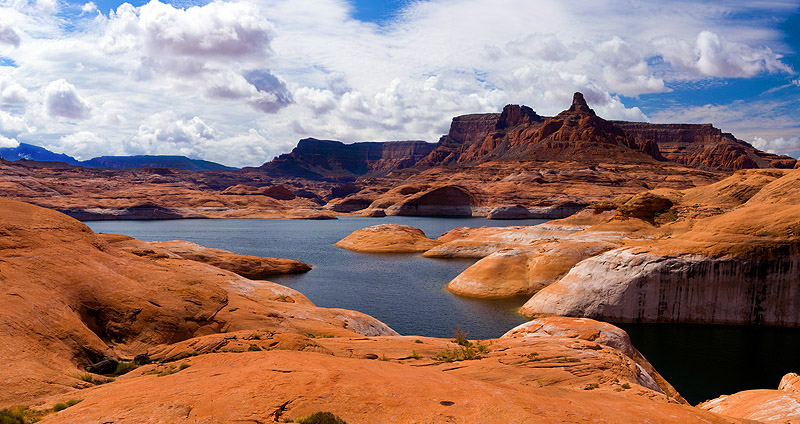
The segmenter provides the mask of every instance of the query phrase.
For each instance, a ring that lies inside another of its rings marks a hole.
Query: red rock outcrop
[[[610,121],[615,125],[634,137],[638,142],[653,141],[658,145],[662,156],[668,160],[694,167],[702,167],[714,169],[733,170],[755,168],[793,168],[797,162],[794,158],[762,152],[743,141],[736,139],[731,133],[725,133],[709,124],[655,124],[636,122]]]
[[[284,177],[300,177],[316,179],[351,179],[364,175],[385,174],[393,170],[411,167],[432,151],[435,145],[422,141],[363,142],[347,144],[337,141],[308,138],[301,140],[292,152],[278,157],[262,166],[261,170],[271,176]]]
[[[305,272],[311,270],[312,266],[295,260],[253,256],[236,254],[225,250],[208,248],[198,244],[181,240],[161,242],[142,241],[127,236],[112,234],[100,234],[99,237],[115,247],[138,256],[157,258],[180,258],[209,264],[248,278],[260,278],[274,275]]]
[[[400,253],[423,252],[440,243],[425,236],[424,232],[416,228],[405,225],[391,224],[380,224],[355,231],[335,244],[339,247],[356,251],[376,253]]]
[[[800,377],[795,373],[789,373],[782,378],[778,390],[748,390],[710,400],[698,405],[699,408],[727,416],[766,423],[795,424],[800,423]]]
[[[611,157],[623,162],[639,161],[646,162],[650,159],[661,159],[657,144],[647,140],[638,141],[608,121],[598,117],[587,105],[581,93],[575,93],[573,103],[569,109],[552,118],[543,118],[526,106],[508,105],[497,118],[494,130],[483,136],[485,125],[476,127],[477,133],[467,135],[462,131],[453,131],[459,138],[447,136],[440,141],[438,147],[421,163],[432,166],[450,163],[473,163],[491,160],[535,160],[539,161],[600,158],[607,159]],[[481,122],[487,121],[494,115],[488,115]]]
[[[530,315],[550,314],[591,317],[619,321],[644,321],[771,325],[793,327],[800,326],[797,270],[800,265],[800,218],[797,214],[798,172],[766,170],[757,172],[740,172],[720,183],[679,193],[659,193],[670,197],[673,206],[655,219],[653,226],[638,218],[627,218],[621,215],[587,230],[587,234],[614,228],[624,230],[628,239],[624,246],[587,259],[579,263],[557,282],[536,293],[522,308],[523,313]]]
[[[78,377],[84,374],[83,367],[105,358],[128,359],[157,347],[208,334],[258,328],[282,329],[286,331],[347,335],[396,335],[383,323],[357,312],[316,307],[299,292],[267,281],[253,281],[211,265],[183,259],[138,256],[116,248],[99,237],[83,224],[60,213],[28,204],[0,199],[0,301],[0,362],[14,366],[3,366],[3,388],[0,392],[0,408],[16,405],[29,405],[47,395],[71,392],[90,385]]]
[[[470,341],[472,349],[483,346],[476,358],[455,363],[440,360],[442,353],[466,348],[448,340],[420,337],[308,338],[279,333],[211,335],[176,344],[172,350],[157,354],[164,360],[179,358],[181,349],[196,347],[198,356],[162,365],[147,365],[122,377],[117,383],[81,390],[80,403],[47,419],[53,422],[90,422],[111,418],[118,422],[162,421],[179,422],[292,421],[320,410],[330,410],[352,424],[379,422],[408,423],[414,422],[503,423],[529,419],[538,422],[655,422],[736,422],[727,418],[690,407],[629,344],[626,333],[610,325],[586,319],[547,318],[519,327],[502,338],[484,343]]]

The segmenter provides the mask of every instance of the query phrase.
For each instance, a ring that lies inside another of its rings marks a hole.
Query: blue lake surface
[[[380,319],[402,334],[450,338],[458,326],[475,338],[495,338],[527,319],[515,312],[527,299],[483,300],[460,297],[445,291],[445,285],[475,260],[430,259],[414,254],[365,254],[334,247],[334,243],[357,229],[382,223],[407,224],[421,229],[430,237],[436,237],[453,228],[490,226],[535,225],[544,220],[491,221],[480,218],[448,218],[402,217],[370,218],[344,217],[337,220],[234,220],[102,221],[85,222],[96,232],[119,233],[145,240],[186,240],[243,254],[297,259],[313,265],[315,269],[303,274],[271,277],[270,280],[297,289],[319,306],[358,310]],[[782,375],[791,371],[800,372],[800,329],[674,324],[617,324],[630,334],[633,344],[686,399],[693,404],[725,394],[747,389],[776,388]]]
[[[451,229],[461,227],[535,225],[546,220],[519,220],[497,221],[480,218],[446,218],[396,217],[374,218],[342,217],[336,220],[271,220],[249,219],[214,220],[204,219],[152,221],[98,221],[86,222],[95,232],[120,233],[144,240],[163,241],[180,239],[244,254],[295,259],[311,264],[314,268],[307,273],[272,277],[268,280],[299,290],[318,306],[358,310],[379,319],[402,334],[442,337],[451,337],[457,326],[468,332],[471,338],[494,338],[527,320],[515,311],[528,299],[518,298],[499,301],[473,299],[454,295],[445,290],[445,285],[476,260],[428,259],[415,254],[374,254],[355,252],[337,247],[333,244],[358,229],[382,223],[393,223],[409,225],[422,229],[427,236],[434,238]]]

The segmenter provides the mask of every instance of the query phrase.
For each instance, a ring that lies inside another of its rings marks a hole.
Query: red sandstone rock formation
[[[156,258],[180,258],[209,264],[248,278],[260,278],[273,275],[306,272],[312,269],[311,265],[288,259],[283,259],[236,254],[225,250],[208,248],[195,243],[179,240],[175,241],[155,242],[138,240],[127,236],[114,234],[100,234],[99,237],[115,247],[138,256]]]
[[[800,377],[795,373],[789,373],[784,376],[779,385],[778,390],[748,390],[710,400],[698,405],[699,408],[727,416],[772,424],[783,424],[787,423],[794,424],[800,423]]]

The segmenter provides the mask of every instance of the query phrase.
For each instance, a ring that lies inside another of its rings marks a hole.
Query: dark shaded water
[[[444,232],[457,227],[532,225],[542,220],[490,221],[480,218],[469,219],[409,217],[361,218],[346,217],[337,220],[321,221],[291,220],[181,220],[159,221],[98,221],[86,223],[96,232],[121,233],[145,240],[161,241],[179,239],[245,254],[296,259],[315,265],[309,273],[271,278],[271,280],[298,290],[320,306],[358,310],[380,319],[400,333],[449,338],[457,326],[470,332],[470,338],[495,338],[524,321],[515,311],[527,299],[521,298],[497,301],[471,299],[453,295],[444,289],[447,283],[475,261],[469,260],[440,260],[423,258],[415,254],[365,254],[338,248],[332,244],[355,230],[380,223],[397,223],[419,227],[430,237],[437,237]],[[776,388],[781,376],[790,371],[800,371],[800,329],[790,329],[672,324],[618,324],[630,334],[633,343],[668,380],[693,404],[708,399],[742,390],[758,388]]]
[[[695,404],[722,395],[750,389],[776,389],[783,375],[789,372],[800,372],[800,329],[710,325],[674,324],[615,324],[628,332],[634,345],[656,368],[690,403]]]

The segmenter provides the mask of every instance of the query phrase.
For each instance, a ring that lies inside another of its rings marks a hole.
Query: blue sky
[[[573,92],[582,91],[593,108],[604,118],[665,122],[709,122],[764,150],[800,156],[800,54],[800,0],[729,1],[588,0],[520,2],[516,0],[352,0],[179,0],[163,3],[153,0],[13,0],[0,0],[0,145],[28,142],[84,159],[101,154],[179,154],[235,165],[257,165],[292,148],[298,139],[311,136],[351,141],[406,139],[437,140],[457,114],[498,111],[507,103],[525,103],[546,116],[567,108]]]

